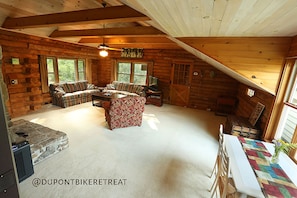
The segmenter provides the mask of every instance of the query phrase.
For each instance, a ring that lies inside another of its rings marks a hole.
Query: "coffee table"
[[[93,106],[102,107],[101,101],[110,101],[111,99],[122,98],[127,96],[128,95],[117,93],[100,92],[98,93],[93,93],[92,96],[92,104]]]

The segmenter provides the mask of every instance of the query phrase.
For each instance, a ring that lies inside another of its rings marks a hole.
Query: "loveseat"
[[[128,96],[121,98],[111,99],[111,101],[105,101],[101,104],[105,110],[105,114],[106,120],[110,129],[121,128],[132,126],[141,126],[142,124],[142,120],[144,109],[145,101],[146,101],[145,97],[133,96]]]
[[[138,85],[133,83],[127,83],[115,81],[114,80],[111,84],[107,84],[107,85],[103,91],[104,92],[116,93],[120,93],[125,95],[134,96],[145,96],[145,93],[144,88],[142,85]]]
[[[58,83],[50,84],[50,94],[52,98],[52,104],[65,108],[71,106],[91,101],[92,94],[100,92],[98,88],[94,85],[87,82],[89,81],[78,81],[76,82]]]

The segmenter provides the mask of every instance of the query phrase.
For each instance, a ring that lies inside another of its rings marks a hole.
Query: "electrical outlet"
[[[11,79],[11,84],[18,84],[18,80],[17,79],[13,79],[12,81]]]

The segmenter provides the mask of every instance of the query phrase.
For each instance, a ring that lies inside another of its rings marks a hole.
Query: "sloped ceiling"
[[[297,2],[293,0],[274,1],[268,0],[187,0],[183,1],[177,0],[106,0],[107,5],[105,9],[101,0],[88,0],[80,1],[66,0],[62,1],[56,0],[43,1],[27,0],[0,0],[0,22],[2,22],[2,28],[26,33],[96,47],[103,41],[112,47],[120,48],[125,47],[134,48],[155,48],[172,49],[181,47],[241,82],[250,86],[259,88],[269,92],[275,94],[284,59],[288,53],[293,35],[297,35],[297,24],[295,20],[297,16]],[[20,17],[29,17],[25,18],[15,19]]]

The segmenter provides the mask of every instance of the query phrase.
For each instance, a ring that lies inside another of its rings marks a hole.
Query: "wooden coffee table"
[[[128,96],[123,94],[118,93],[114,93],[102,92],[98,92],[100,93],[96,93],[92,94],[92,105],[95,106],[102,107],[102,106],[101,102],[104,101],[110,101],[111,99],[122,98]]]

